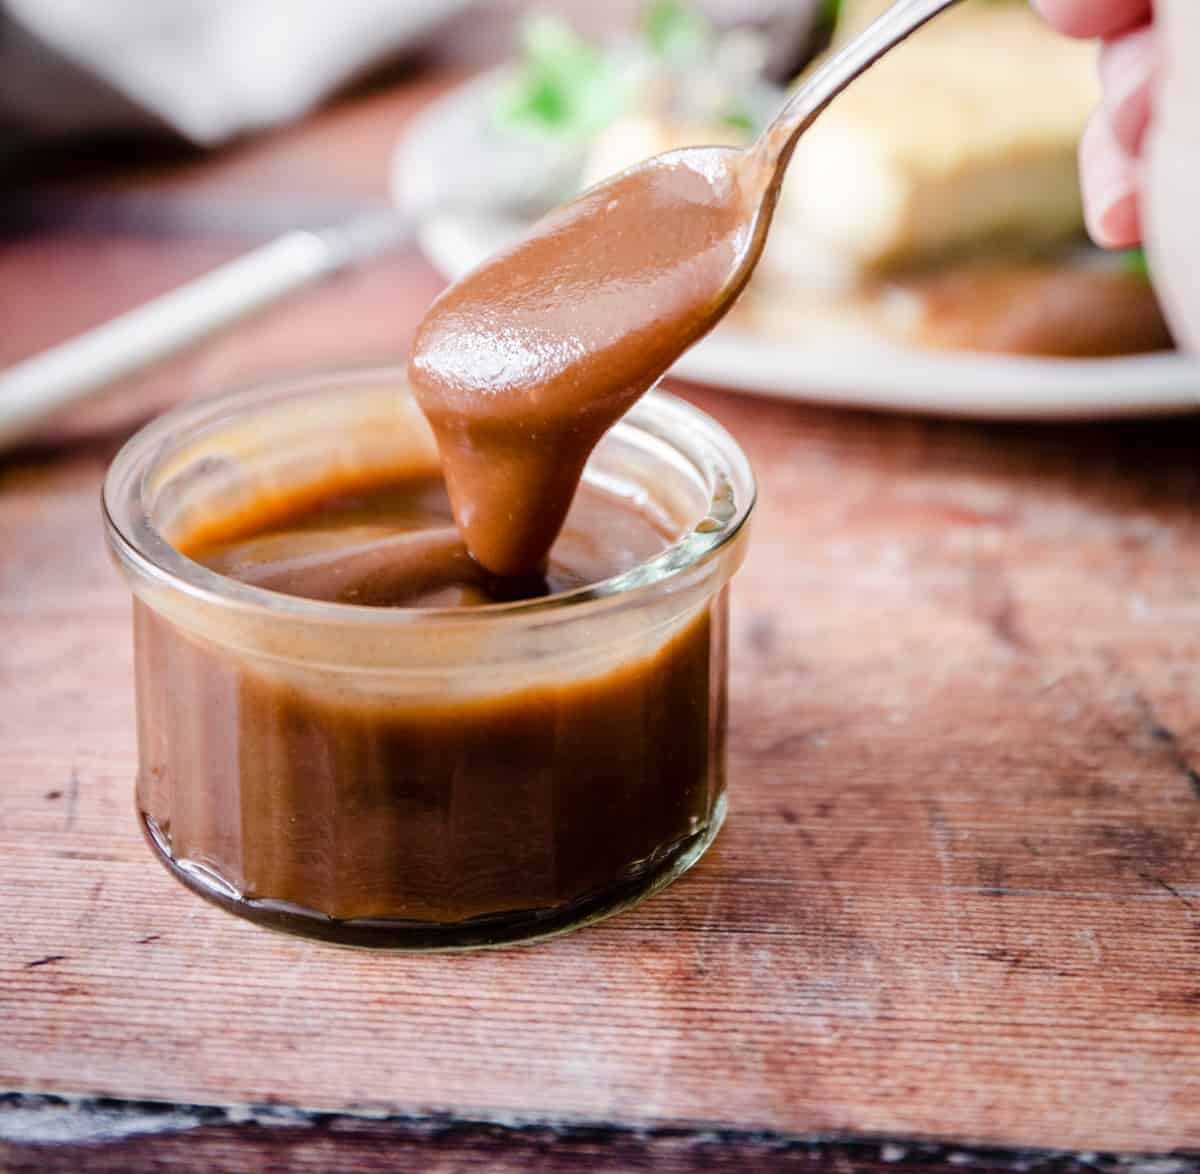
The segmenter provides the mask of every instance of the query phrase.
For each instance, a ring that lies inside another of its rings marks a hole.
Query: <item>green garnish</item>
[[[590,139],[619,117],[629,104],[635,82],[605,50],[581,38],[567,22],[552,14],[530,16],[522,25],[520,37],[521,53],[514,76],[502,95],[495,115],[503,127],[581,140]],[[709,64],[717,43],[716,31],[705,15],[685,0],[651,0],[642,11],[641,30],[645,52],[667,70],[686,73]],[[734,101],[719,115],[722,123],[752,133],[758,126],[752,111],[744,102]]]
[[[551,15],[537,15],[525,21],[521,31],[522,58],[516,75],[497,112],[502,125],[582,139],[593,135],[620,115],[626,100],[625,86],[617,69],[599,48],[580,38],[567,22]]]
[[[731,106],[722,112],[721,117],[722,123],[735,129],[742,130],[748,132],[754,132],[757,128],[757,122],[746,106],[740,104]]]
[[[843,0],[823,0],[821,11],[822,21],[831,26],[836,26],[840,17],[843,4]]]
[[[684,66],[702,61],[708,55],[714,35],[712,26],[705,16],[683,0],[653,0],[643,12],[642,29],[646,44],[654,54],[667,63],[676,66]]]
[[[1124,252],[1121,257],[1122,268],[1125,273],[1148,280],[1150,279],[1150,272],[1148,262],[1144,250],[1140,247]]]

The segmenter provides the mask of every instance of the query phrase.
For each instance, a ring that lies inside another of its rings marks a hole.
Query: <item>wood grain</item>
[[[211,1104],[290,1104],[318,1110],[506,1123],[605,1122],[636,1131],[671,1125],[800,1135],[875,1135],[1084,1150],[1160,1152],[1200,1147],[1200,473],[1200,420],[1049,427],[988,426],[829,411],[708,391],[686,393],[731,428],[749,452],[762,484],[751,554],[734,596],[731,816],[714,850],[687,879],[629,914],[542,947],[456,957],[375,956],[277,937],[219,913],[181,890],[149,857],[132,816],[134,751],[127,595],[104,553],[96,497],[106,461],[135,422],[167,403],[254,376],[356,359],[398,358],[438,279],[415,255],[398,255],[285,305],[67,420],[0,465],[0,979],[0,1088]],[[104,316],[218,258],[220,244],[49,236],[7,244],[0,254],[3,360]],[[250,164],[228,180],[236,189],[272,175],[267,142],[261,172]]]

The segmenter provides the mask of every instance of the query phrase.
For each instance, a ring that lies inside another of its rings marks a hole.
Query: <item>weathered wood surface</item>
[[[700,1171],[734,1174],[952,1174],[965,1169],[993,1174],[1195,1174],[1200,1160],[1190,1155],[1157,1156],[970,1146],[925,1141],[787,1136],[764,1131],[667,1127],[633,1128],[603,1123],[500,1125],[448,1116],[409,1117],[301,1112],[287,1107],[225,1108],[12,1095],[0,1099],[0,1108],[43,1139],[16,1144],[0,1141],[0,1168],[8,1174],[130,1174],[135,1171],[242,1174],[249,1170],[299,1174],[391,1174],[399,1170],[433,1174],[626,1174],[690,1174]]]
[[[737,588],[732,646],[731,817],[714,850],[689,877],[632,913],[541,947],[457,957],[371,956],[278,937],[221,914],[188,894],[151,860],[132,817],[134,751],[127,597],[103,550],[96,496],[106,462],[136,421],[167,403],[256,375],[351,360],[398,359],[438,279],[416,255],[402,253],[298,298],[88,408],[0,464],[0,1089],[218,1105],[285,1104],[332,1112],[546,1127],[595,1122],[638,1133],[666,1124],[784,1138],[834,1133],[1084,1150],[1161,1152],[1200,1146],[1200,419],[1059,427],[988,426],[831,411],[706,391],[685,392],[735,431],[756,464],[762,494],[751,554]],[[235,253],[223,216],[286,213],[309,198],[367,199],[382,186],[388,146],[402,118],[430,92],[423,81],[357,102],[302,131],[135,184],[191,225],[92,235],[60,229],[0,243],[0,363],[14,359]],[[0,1169],[33,1168],[32,1149],[0,1145]],[[135,1166],[100,1148],[96,1169]]]

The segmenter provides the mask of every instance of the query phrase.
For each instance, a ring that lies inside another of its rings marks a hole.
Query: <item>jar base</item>
[[[310,909],[281,902],[243,898],[214,873],[176,860],[171,854],[168,840],[144,812],[138,814],[147,842],[163,865],[186,887],[226,911],[267,928],[340,946],[408,952],[444,952],[491,948],[530,943],[565,934],[626,910],[673,882],[701,858],[722,827],[726,811],[726,797],[722,794],[717,800],[705,829],[679,842],[661,856],[640,866],[636,873],[602,890],[561,906],[496,914],[450,923],[381,918],[339,920]]]

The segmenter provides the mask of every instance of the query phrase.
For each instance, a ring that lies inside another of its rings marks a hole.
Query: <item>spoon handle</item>
[[[805,81],[762,133],[752,149],[777,185],[799,138],[837,95],[877,60],[956,0],[896,0],[893,4],[861,33],[830,58]]]

